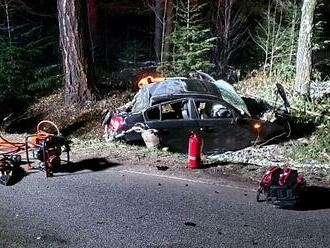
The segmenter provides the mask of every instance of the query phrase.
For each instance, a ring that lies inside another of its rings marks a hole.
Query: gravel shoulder
[[[156,173],[158,172],[169,175],[182,177],[217,181],[225,180],[247,185],[254,187],[258,184],[261,177],[269,165],[288,166],[293,167],[303,174],[309,185],[326,187],[330,187],[330,165],[324,164],[309,163],[304,164],[293,161],[285,156],[283,152],[288,144],[273,145],[262,147],[251,147],[235,152],[230,152],[215,156],[203,156],[203,167],[196,170],[191,170],[187,168],[187,155],[169,152],[156,149],[149,149],[143,146],[129,145],[122,142],[115,142],[111,143],[98,139],[80,140],[82,139],[73,139],[72,154],[75,160],[101,157],[114,162],[129,164],[132,169],[144,172]]]
[[[330,187],[330,165],[322,164],[303,164],[295,162],[285,157],[284,152],[286,144],[265,146],[266,147],[251,147],[235,152],[228,152],[220,155],[210,156],[203,156],[203,167],[196,170],[191,170],[187,168],[187,155],[179,154],[156,149],[149,149],[143,146],[131,145],[121,142],[105,142],[104,140],[95,138],[84,139],[72,138],[71,151],[72,162],[76,162],[93,159],[104,159],[112,163],[125,164],[125,169],[143,173],[159,174],[174,177],[178,177],[196,180],[202,180],[212,184],[221,183],[239,185],[243,187],[257,188],[261,176],[269,165],[277,165],[282,167],[287,165],[297,169],[303,174],[309,185],[326,187]],[[7,139],[15,141],[24,140],[24,135],[20,134],[4,134]]]

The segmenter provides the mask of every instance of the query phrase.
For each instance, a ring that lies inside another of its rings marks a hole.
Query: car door
[[[188,140],[191,132],[196,132],[198,129],[198,125],[196,120],[194,117],[195,113],[192,113],[192,104],[191,100],[187,99],[179,99],[181,100],[176,100],[158,104],[147,109],[144,113],[145,122],[149,128],[158,130],[158,134],[162,147],[168,147],[172,151],[186,153],[188,149]]]
[[[253,129],[253,124],[249,118],[243,119],[235,109],[226,103],[216,100],[201,100],[195,99],[194,104],[198,116],[197,118],[198,126],[203,139],[203,153],[206,154],[221,153],[230,150],[237,150],[249,146],[258,139],[258,132]]]

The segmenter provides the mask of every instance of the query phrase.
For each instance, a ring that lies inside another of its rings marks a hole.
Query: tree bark
[[[242,15],[241,11],[235,9],[235,4],[237,4],[237,0],[216,0],[213,6],[215,10],[213,15],[214,25],[214,34],[217,38],[216,42],[216,46],[214,54],[214,61],[217,66],[221,76],[226,78],[231,71],[227,71],[231,61],[237,54],[238,51],[244,47],[247,43],[247,39],[246,34],[248,30],[246,21],[246,17]]]
[[[316,6],[317,0],[304,0],[302,11],[301,21],[299,34],[297,55],[296,64],[296,70],[295,85],[294,87],[296,92],[303,96],[308,97],[310,92],[310,82],[312,66],[311,55],[312,51],[311,50],[313,21],[314,11]]]
[[[162,25],[163,7],[163,1],[165,0],[154,0],[155,16],[155,23],[154,42],[154,46],[156,57],[157,62],[159,62],[161,57],[162,38],[163,24]]]
[[[90,54],[90,38],[88,28],[87,4],[85,0],[57,0],[58,16],[60,35],[60,43],[62,52],[65,89],[65,99],[67,104],[83,104],[92,99],[92,95],[93,72]]]
[[[167,63],[169,58],[170,52],[170,42],[169,38],[171,34],[173,31],[173,25],[174,21],[173,18],[174,18],[173,14],[174,8],[174,4],[173,0],[167,0],[166,17],[165,31],[164,42],[163,40],[164,45],[163,54],[163,63]]]
[[[88,23],[90,36],[91,52],[92,60],[94,64],[95,62],[95,52],[97,45],[98,23],[98,9],[97,5],[96,0],[87,0],[88,2]]]

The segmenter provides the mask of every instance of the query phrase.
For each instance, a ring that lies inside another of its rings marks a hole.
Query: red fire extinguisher
[[[202,142],[202,137],[194,133],[192,133],[189,138],[188,155],[188,168],[193,169],[200,167],[201,163],[201,154],[202,146],[203,140]]]

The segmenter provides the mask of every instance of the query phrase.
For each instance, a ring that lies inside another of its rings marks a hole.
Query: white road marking
[[[127,173],[140,175],[158,177],[167,179],[178,180],[188,182],[203,184],[214,185],[218,186],[232,189],[236,189],[253,192],[256,191],[251,189],[242,187],[229,185],[227,184],[215,183],[211,183],[206,181],[191,179],[183,178],[174,176],[162,175],[153,173],[149,173],[137,171],[128,170],[124,169],[126,170],[120,170],[120,172],[125,172]]]

